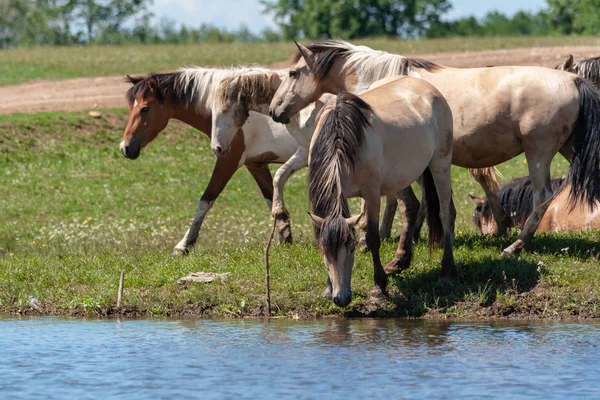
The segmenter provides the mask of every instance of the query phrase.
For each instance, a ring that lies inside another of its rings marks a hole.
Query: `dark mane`
[[[194,84],[185,84],[181,78],[181,72],[169,72],[167,73],[151,73],[145,76],[141,76],[133,77],[128,75],[125,80],[133,85],[127,92],[126,97],[129,105],[133,105],[134,101],[138,96],[146,100],[152,94],[158,102],[162,104],[166,99],[174,105],[188,105],[195,101],[195,93],[193,92]]]
[[[596,87],[600,89],[600,57],[595,57],[582,60],[574,64],[573,68],[573,72],[588,80],[593,83]]]
[[[531,185],[531,181],[529,177],[517,178],[501,187],[498,196],[501,204],[505,211],[511,219],[512,225],[522,228],[532,211],[533,203],[533,190]],[[566,179],[564,178],[558,178],[551,181],[552,190],[555,195],[562,190]],[[484,219],[488,220],[493,217],[487,198],[485,197],[481,212]]]
[[[368,114],[372,112],[371,108],[365,101],[350,93],[344,92],[338,95],[335,105],[328,105],[324,110],[324,114],[320,117],[325,119],[310,152],[309,178],[308,191],[313,213],[325,220],[320,230],[315,228],[315,235],[320,247],[326,255],[337,256],[337,252],[341,246],[346,244],[354,238],[344,218],[351,216],[346,196],[342,190],[342,184],[343,176],[352,172],[361,147],[364,140],[364,131],[370,124]]]
[[[424,69],[429,72],[431,72],[439,70],[443,68],[442,66],[438,64],[431,61],[419,58],[408,58],[409,64],[411,68],[415,68]]]

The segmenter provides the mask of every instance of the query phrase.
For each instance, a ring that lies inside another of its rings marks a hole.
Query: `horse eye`
[[[295,78],[299,75],[298,74],[296,70],[290,70],[289,73],[289,77],[294,78]]]
[[[147,113],[149,111],[149,107],[147,106],[145,106],[141,108],[140,111],[142,113]]]

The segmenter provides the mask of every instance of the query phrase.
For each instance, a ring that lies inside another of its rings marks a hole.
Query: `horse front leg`
[[[550,179],[550,164],[551,160],[541,161],[538,159],[527,157],[529,168],[530,176],[533,192],[533,206],[532,211],[526,223],[517,240],[503,251],[502,256],[508,256],[518,254],[524,247],[529,245],[549,205],[552,194],[552,189]]]
[[[402,209],[404,218],[402,232],[396,253],[393,260],[384,267],[387,274],[397,274],[408,268],[412,260],[413,252],[413,241],[417,218],[420,205],[411,187],[409,186],[397,196],[397,201],[403,203]]]
[[[273,204],[271,210],[271,214],[275,219],[280,238],[280,242],[287,243],[292,243],[291,225],[290,220],[290,215],[284,204],[284,199],[283,195],[284,187],[287,181],[293,173],[302,168],[307,166],[308,160],[308,149],[299,146],[292,157],[276,171],[273,183]]]
[[[469,172],[474,179],[478,182],[484,191],[484,192],[498,228],[497,236],[506,236],[509,228],[513,223],[502,206],[497,194],[497,190],[499,189],[499,184],[496,178],[497,169],[493,167],[487,168],[469,169]]]
[[[196,213],[189,228],[186,233],[173,251],[171,255],[175,256],[180,255],[185,255],[189,253],[191,248],[196,242],[205,217],[215,201],[219,196],[233,175],[239,169],[238,164],[240,159],[240,155],[231,157],[229,153],[226,157],[217,158],[210,180],[200,199]]]
[[[377,297],[387,294],[386,290],[387,282],[387,276],[381,263],[380,252],[379,222],[381,195],[377,191],[373,190],[370,194],[362,192],[365,199],[366,223],[366,239],[367,245],[371,253],[374,267],[374,280],[375,286],[370,295]]]

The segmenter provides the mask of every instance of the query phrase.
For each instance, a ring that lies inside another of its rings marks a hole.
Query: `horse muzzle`
[[[290,116],[285,111],[279,112],[270,108],[269,110],[269,114],[274,121],[278,123],[287,124],[291,123],[290,122]]]
[[[349,305],[351,301],[352,297],[352,295],[351,291],[343,291],[332,297],[333,298],[333,302],[339,307],[345,307]]]
[[[216,145],[212,147],[212,149],[214,153],[217,157],[222,157],[226,156],[229,152],[229,148],[225,149],[220,145]]]
[[[138,158],[140,154],[141,149],[140,146],[133,143],[126,145],[124,141],[123,140],[120,144],[120,150],[123,155],[127,158],[133,160]]]

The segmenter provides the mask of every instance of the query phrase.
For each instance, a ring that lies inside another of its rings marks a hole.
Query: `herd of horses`
[[[291,219],[284,203],[283,188],[289,177],[300,168],[309,167],[308,192],[316,241],[329,274],[325,295],[342,307],[351,302],[351,280],[356,239],[353,227],[360,227],[362,241],[373,257],[375,286],[372,296],[385,295],[387,276],[409,268],[413,255],[413,242],[426,218],[430,246],[443,245],[441,279],[451,279],[456,273],[453,245],[456,212],[452,199],[451,164],[469,169],[486,194],[486,199],[474,197],[473,221],[482,234],[504,235],[514,225],[520,229],[518,240],[502,251],[504,255],[514,255],[530,243],[536,230],[581,230],[600,227],[600,125],[600,60],[592,59],[574,63],[572,57],[556,68],[524,67],[451,68],[418,58],[410,58],[337,40],[317,41],[305,46],[298,44],[289,69],[275,70],[263,68],[185,68],[173,72],[126,78],[132,85],[128,92],[129,118],[119,149],[131,160],[167,126],[169,119],[176,118],[207,134],[217,158],[209,184],[201,197],[192,224],[173,252],[186,255],[197,240],[203,219],[235,171],[245,165],[255,180],[275,220],[276,227],[282,242],[292,242]],[[384,266],[379,256],[380,238],[388,236],[397,205],[402,203],[403,223],[398,249],[392,261]],[[494,167],[525,152],[530,176],[499,187]],[[570,162],[567,178],[556,181],[550,179],[550,163],[558,152]],[[352,217],[347,199],[355,196],[363,199],[361,213]],[[424,193],[419,202],[410,185],[417,181]],[[283,163],[273,178],[268,168],[269,163]],[[380,227],[381,196],[387,201]]]

